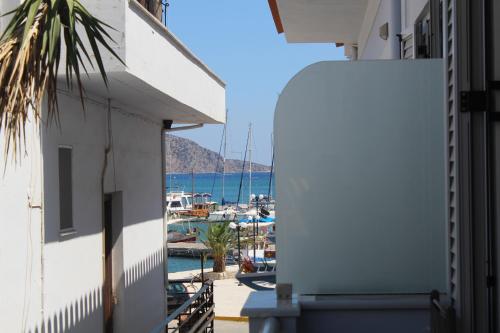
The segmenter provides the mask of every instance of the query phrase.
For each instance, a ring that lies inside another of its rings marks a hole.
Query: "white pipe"
[[[390,13],[389,34],[389,39],[391,50],[391,59],[399,59],[401,56],[401,49],[400,51],[401,44],[399,39],[398,34],[400,34],[402,29],[401,24],[402,9],[401,4],[401,0],[391,0],[390,7],[391,15]]]

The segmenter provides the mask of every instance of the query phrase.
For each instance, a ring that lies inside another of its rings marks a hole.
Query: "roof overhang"
[[[279,33],[281,23],[285,33],[287,41],[292,43],[309,42],[324,42],[352,44],[357,42],[368,4],[368,0],[269,0],[271,10],[278,31]],[[277,10],[273,10],[273,3],[277,3]]]

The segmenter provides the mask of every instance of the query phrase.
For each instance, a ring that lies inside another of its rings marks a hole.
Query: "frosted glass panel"
[[[309,66],[294,77],[280,95],[275,115],[276,173],[278,278],[278,282],[293,282],[294,290],[302,293],[408,293],[429,292],[433,289],[446,290],[445,155],[443,98],[443,65],[441,60],[417,60],[411,61],[322,62]]]

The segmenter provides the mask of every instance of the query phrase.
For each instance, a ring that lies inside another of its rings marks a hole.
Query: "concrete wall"
[[[0,133],[0,229],[0,290],[0,332],[21,332],[28,328],[30,323],[41,321],[42,298],[41,287],[41,242],[43,229],[42,202],[42,169],[40,155],[38,135],[39,129],[30,118],[26,132],[26,145],[20,153],[16,162],[9,158],[6,163],[4,152],[4,132]]]
[[[147,15],[136,5],[130,3],[129,7],[126,12],[126,55],[127,71],[162,92],[170,96],[179,102],[203,113],[215,120],[221,122],[225,122],[225,85],[181,43],[178,39],[162,26],[157,24],[157,20]]]
[[[358,55],[360,59],[395,59],[399,58],[399,42],[396,35],[400,32],[400,12],[399,8],[400,0],[383,0],[379,1],[373,1],[369,2],[358,41],[359,50]],[[379,33],[380,27],[388,22],[389,30],[389,36],[387,40],[382,39]]]
[[[2,281],[0,288],[0,330],[7,332],[39,332],[44,328],[50,331],[81,332],[101,332],[103,328],[103,253],[101,176],[104,160],[104,150],[108,139],[107,124],[107,102],[96,98],[87,101],[85,116],[77,97],[60,93],[61,127],[42,125],[41,144],[32,122],[27,128],[27,155],[17,165],[8,163],[4,178],[0,178],[0,225],[4,231],[0,235],[0,274]],[[134,114],[122,106],[112,102],[111,117],[112,150],[108,156],[108,165],[105,175],[105,193],[121,192],[123,229],[119,235],[122,251],[114,254],[115,283],[118,300],[115,313],[115,332],[147,332],[161,321],[165,314],[165,299],[162,258],[161,145],[159,123]],[[59,224],[58,150],[60,145],[73,147],[73,211],[74,231],[61,234]]]
[[[276,151],[276,216],[284,225],[277,230],[278,282],[292,282],[296,292],[309,294],[354,293],[426,293],[434,289],[446,291],[445,182],[442,60],[419,61],[384,61],[324,62],[309,66],[294,77],[281,93],[276,109],[274,128]]]
[[[46,315],[59,318],[67,312],[89,302],[90,306],[83,306],[85,315],[68,325],[76,332],[100,331],[102,327],[103,244],[102,237],[101,174],[104,162],[104,151],[107,140],[107,102],[96,103],[88,102],[85,117],[80,108],[78,99],[61,95],[61,131],[51,128],[44,133],[45,215],[45,250],[44,286]],[[119,332],[148,331],[164,317],[163,269],[161,263],[162,234],[160,128],[158,124],[148,123],[129,114],[130,110],[112,103],[111,126],[113,149],[109,155],[105,179],[105,193],[122,191],[123,202],[122,263],[115,261],[123,271],[117,281],[118,304],[115,309],[115,329]],[[66,236],[61,235],[59,228],[57,149],[59,145],[73,146],[74,233]]]

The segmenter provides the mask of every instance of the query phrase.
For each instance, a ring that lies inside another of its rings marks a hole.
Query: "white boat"
[[[192,209],[192,198],[191,194],[187,194],[183,192],[172,192],[167,194],[167,213],[177,213],[190,210]]]
[[[237,215],[237,213],[235,209],[231,207],[227,207],[223,209],[211,212],[210,213],[208,219],[210,221],[233,221]]]

